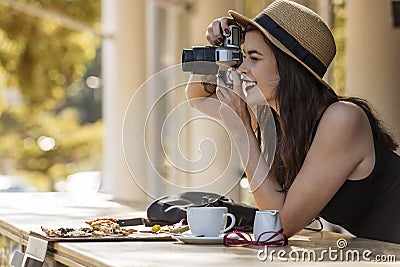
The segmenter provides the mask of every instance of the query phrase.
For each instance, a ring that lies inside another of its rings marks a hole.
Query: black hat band
[[[254,21],[260,25],[279,41],[291,52],[300,60],[304,63],[311,69],[320,77],[322,78],[326,72],[327,68],[323,65],[321,61],[319,60],[299,43],[296,39],[285,30],[278,25],[273,19],[264,13],[261,13],[255,17]]]

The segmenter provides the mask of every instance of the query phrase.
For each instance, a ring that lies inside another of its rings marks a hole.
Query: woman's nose
[[[237,72],[238,72],[242,80],[246,77],[248,77],[248,76],[250,72],[249,68],[248,68],[246,63],[245,60],[244,60],[241,65],[237,68]]]
[[[243,61],[239,66],[237,70],[238,70],[239,74],[246,74],[247,70],[246,66],[245,65],[245,61]]]
[[[246,74],[248,71],[247,65],[246,63],[246,59],[243,59],[242,63],[240,64],[238,68],[238,72],[242,74]]]

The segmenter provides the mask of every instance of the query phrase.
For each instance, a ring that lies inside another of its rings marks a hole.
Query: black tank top
[[[321,217],[330,222],[341,226],[356,236],[391,242],[400,244],[400,156],[394,152],[386,149],[374,139],[375,157],[375,164],[373,170],[369,176],[363,179],[354,181],[348,179],[320,213]],[[371,115],[364,110],[369,118],[370,124],[372,123]]]

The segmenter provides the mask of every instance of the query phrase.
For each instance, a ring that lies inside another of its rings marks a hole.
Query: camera
[[[184,49],[182,53],[182,70],[185,72],[191,72],[192,74],[209,75],[214,75],[218,73],[226,82],[228,81],[230,76],[227,70],[229,67],[233,67],[237,68],[242,62],[243,55],[240,48],[242,35],[241,28],[235,25],[229,25],[230,35],[224,37],[224,41],[223,45],[219,47],[211,46],[195,46],[190,49]]]

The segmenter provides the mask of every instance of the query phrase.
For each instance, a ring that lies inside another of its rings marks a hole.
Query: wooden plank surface
[[[205,245],[186,244],[180,241],[160,242],[144,242],[137,240],[129,242],[54,242],[49,244],[47,257],[68,266],[116,266],[120,267],[141,266],[264,266],[280,266],[284,263],[294,263],[298,266],[309,266],[318,265],[323,261],[325,266],[370,266],[383,264],[376,256],[386,256],[386,264],[399,266],[400,254],[400,245],[373,240],[351,237],[326,231],[318,232],[304,230],[289,240],[289,246],[270,248],[266,251],[264,247],[231,248],[221,244]],[[132,218],[145,216],[144,212],[113,201],[110,196],[103,194],[81,196],[61,193],[0,193],[0,233],[24,245],[31,231],[40,231],[41,225],[48,228],[69,227],[83,227],[85,221],[99,217]],[[265,251],[270,257],[263,261],[260,257]],[[339,248],[339,241],[346,242],[345,246]],[[353,258],[357,254],[359,258]]]
[[[344,236],[339,234],[324,231],[319,233],[305,230],[289,240],[289,245],[284,247],[268,247],[268,254],[274,256],[266,258],[264,262],[258,258],[259,251],[265,251],[264,247],[232,248],[221,245],[198,245],[186,244],[179,241],[173,242],[153,242],[149,243],[141,242],[128,242],[122,246],[117,243],[102,243],[98,244],[88,243],[55,243],[56,249],[74,257],[87,252],[86,262],[79,262],[89,266],[91,262],[96,262],[96,266],[118,266],[122,267],[135,266],[267,266],[280,266],[284,263],[294,263],[298,266],[305,266],[320,265],[322,261],[324,265],[344,266],[363,266],[378,265],[382,263],[376,261],[375,256],[382,256],[397,255],[397,261],[400,256],[400,246],[395,244]],[[348,245],[342,249],[338,248],[337,240],[345,238]],[[372,254],[363,259],[363,252],[369,249]],[[399,262],[391,262],[386,264],[399,266]],[[359,258],[354,258],[356,251]],[[277,257],[279,252],[283,258]],[[310,254],[315,252],[315,258]],[[330,256],[327,250],[331,250]]]

